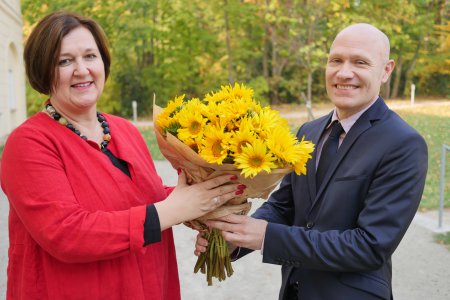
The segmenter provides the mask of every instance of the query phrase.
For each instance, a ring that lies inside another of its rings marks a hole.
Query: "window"
[[[7,93],[8,105],[11,111],[12,110],[16,110],[17,106],[17,102],[15,90],[15,82],[14,73],[12,69],[8,69],[7,80]]]

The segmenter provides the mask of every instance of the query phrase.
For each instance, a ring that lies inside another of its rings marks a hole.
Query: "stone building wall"
[[[23,46],[22,19],[20,5],[20,0],[0,0],[0,144],[3,143],[9,133],[26,119],[25,79],[25,75],[23,61]]]

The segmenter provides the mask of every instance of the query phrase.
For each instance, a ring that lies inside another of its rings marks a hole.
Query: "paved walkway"
[[[418,213],[402,242],[393,257],[393,289],[396,300],[421,300],[425,299],[436,300],[450,299],[450,251],[443,246],[433,242],[433,231],[437,226],[437,221],[426,215]],[[176,244],[183,300],[197,300],[216,299],[220,300],[237,299],[277,299],[278,291],[280,284],[280,267],[262,263],[261,255],[257,252],[250,255],[233,264],[235,274],[222,283],[214,283],[213,287],[208,287],[202,274],[192,274],[196,258],[193,254],[196,233],[182,225],[174,226],[174,232]],[[0,299],[5,299],[5,291],[8,239],[7,225],[8,203],[3,193],[0,192]],[[155,162],[159,173],[166,185],[172,185],[176,183],[176,173],[167,162]],[[254,209],[263,202],[256,199],[253,203]],[[445,220],[443,224],[450,224],[450,220]],[[446,217],[450,217],[447,212]]]

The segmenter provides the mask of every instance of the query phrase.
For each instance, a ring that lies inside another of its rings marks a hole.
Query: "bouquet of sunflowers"
[[[195,274],[199,271],[207,274],[208,285],[212,285],[212,278],[215,277],[221,281],[233,274],[227,244],[218,230],[207,228],[204,221],[232,214],[247,214],[250,209],[248,198],[267,198],[271,191],[276,187],[283,176],[292,171],[298,174],[306,174],[306,163],[314,149],[314,144],[303,139],[299,141],[290,131],[286,120],[279,116],[278,112],[267,107],[262,107],[253,97],[253,91],[243,85],[235,84],[221,87],[219,91],[208,93],[202,100],[198,98],[186,99],[184,95],[175,98],[163,109],[154,104],[155,133],[161,153],[168,159],[174,168],[181,168],[192,182],[200,182],[224,174],[237,174],[239,182],[246,185],[245,192],[215,210],[200,218],[185,223],[188,227],[205,232],[209,245],[207,251],[200,255],[194,269]]]

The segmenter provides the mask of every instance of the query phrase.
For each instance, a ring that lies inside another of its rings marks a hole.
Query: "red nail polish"
[[[235,192],[235,195],[239,195],[243,194],[243,190],[239,190]]]
[[[235,180],[239,178],[235,175],[232,175],[230,178],[230,180]]]
[[[238,190],[243,190],[247,187],[243,184],[239,184],[237,187]]]

